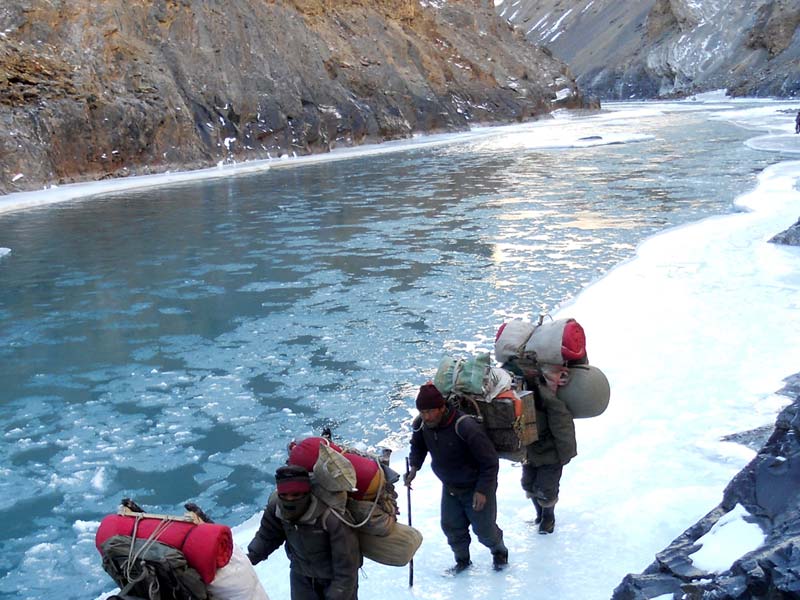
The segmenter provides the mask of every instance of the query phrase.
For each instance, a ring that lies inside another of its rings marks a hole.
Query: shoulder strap
[[[422,429],[423,425],[422,416],[418,415],[413,419],[411,427],[413,432],[416,432]]]
[[[458,426],[463,420],[468,419],[475,419],[474,415],[462,414],[456,421],[454,427],[455,432],[462,441],[466,441],[459,431]]]

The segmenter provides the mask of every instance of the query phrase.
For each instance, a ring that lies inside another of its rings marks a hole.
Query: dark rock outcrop
[[[772,237],[769,242],[773,243],[796,246],[800,246],[800,217],[797,222],[784,231]]]
[[[438,6],[413,0],[111,0],[72,2],[65,0],[6,0],[0,8],[0,193],[36,189],[44,185],[214,165],[221,162],[323,152],[337,145],[352,145],[408,136],[414,133],[464,129],[471,123],[522,120],[548,113],[555,108],[585,106],[565,64],[533,46],[495,14],[491,0],[451,0]]]
[[[672,97],[726,88],[731,95],[793,97],[800,94],[800,5],[794,0],[737,0],[721,3],[714,0],[639,0],[624,2],[613,0],[506,0],[497,7],[500,14],[522,29],[530,40],[547,47],[571,67],[583,92],[605,99]]]
[[[800,373],[787,379],[787,384],[781,393],[795,400],[779,414],[772,434],[757,455],[726,487],[721,503],[656,556],[656,560],[641,574],[628,574],[614,592],[611,600],[640,600],[670,595],[676,599],[736,600],[755,599],[781,600],[800,597]],[[695,542],[708,532],[720,519],[738,504],[744,507],[765,533],[765,540],[762,546],[736,560],[728,571],[718,574],[709,574],[694,567],[689,555],[699,549]]]

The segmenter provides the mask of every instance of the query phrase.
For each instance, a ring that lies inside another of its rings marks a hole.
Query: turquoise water
[[[3,443],[0,452],[0,594],[10,598],[90,598],[110,587],[92,543],[96,522],[128,495],[155,512],[181,512],[184,501],[195,500],[220,523],[239,524],[262,507],[290,440],[330,426],[338,438],[366,445],[403,445],[415,388],[433,373],[441,355],[490,347],[496,328],[506,317],[550,310],[633,253],[640,240],[667,227],[730,211],[732,198],[753,185],[756,173],[776,159],[743,146],[749,134],[727,123],[712,121],[699,109],[617,122],[582,119],[564,124],[565,135],[622,135],[620,143],[579,148],[539,148],[537,126],[524,126],[489,137],[224,179],[123,193],[0,216],[0,246],[12,249],[0,261],[0,397]]]

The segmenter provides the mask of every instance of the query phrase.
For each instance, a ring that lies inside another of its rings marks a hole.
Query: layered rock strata
[[[501,122],[529,119],[561,107],[585,106],[566,65],[534,47],[495,14],[491,0],[463,0],[433,3],[405,0],[88,0],[6,0],[0,8],[0,193],[34,189],[53,184],[210,166],[220,163],[327,151],[334,147],[406,137],[413,133],[460,130],[475,122]]]

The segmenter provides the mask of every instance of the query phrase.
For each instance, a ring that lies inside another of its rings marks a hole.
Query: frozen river
[[[633,254],[640,241],[667,228],[731,211],[734,197],[755,186],[757,173],[781,158],[743,143],[755,134],[708,115],[730,109],[727,104],[680,103],[673,105],[629,105],[591,116],[557,115],[557,119],[385,147],[332,160],[284,161],[259,172],[105,193],[92,198],[0,213],[0,277],[0,474],[0,595],[15,599],[90,599],[109,587],[93,544],[95,524],[127,495],[154,512],[181,512],[184,501],[195,500],[220,523],[241,524],[262,507],[290,440],[330,426],[336,437],[365,445],[404,446],[416,388],[433,372],[442,354],[489,349],[498,325],[508,318],[550,311]]]

